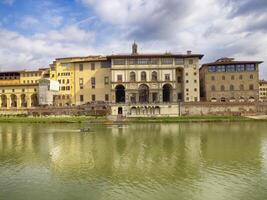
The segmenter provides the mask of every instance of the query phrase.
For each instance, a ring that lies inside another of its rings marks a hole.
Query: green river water
[[[79,129],[88,125],[84,124],[0,124],[0,200],[97,200],[217,200],[267,200],[267,122],[236,122],[234,123],[194,123],[172,124],[133,124],[121,126],[90,125],[92,132],[88,133],[80,133]]]

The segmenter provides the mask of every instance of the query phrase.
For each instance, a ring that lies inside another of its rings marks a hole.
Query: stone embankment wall
[[[253,102],[255,103],[217,103],[203,102],[199,102],[197,103],[182,103],[180,109],[181,107],[181,115],[250,115],[263,114],[267,114],[267,103]]]

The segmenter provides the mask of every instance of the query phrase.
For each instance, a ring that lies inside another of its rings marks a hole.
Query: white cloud
[[[24,29],[33,28],[33,26],[36,26],[40,24],[39,20],[35,18],[32,16],[25,16],[21,21],[19,25],[20,27]]]
[[[0,66],[0,70],[21,69],[36,68],[42,66],[46,66],[53,61],[56,57],[71,56],[75,56],[86,55],[95,53],[90,47],[95,40],[94,33],[87,31],[82,30],[74,26],[70,26],[61,29],[57,31],[49,31],[45,34],[35,34],[35,35],[26,37],[18,33],[3,29],[0,30],[0,58],[1,62]]]

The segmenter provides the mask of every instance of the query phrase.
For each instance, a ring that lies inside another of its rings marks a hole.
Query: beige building
[[[259,67],[260,61],[236,61],[231,58],[222,58],[212,63],[203,64],[200,70],[201,97],[204,101],[217,102],[250,102],[257,101],[259,98],[258,88],[259,78]]]
[[[267,101],[267,81],[264,80],[260,80],[259,83],[259,100],[262,101]]]
[[[110,102],[110,91],[111,87],[110,80],[110,61],[108,61],[106,57],[100,56],[91,56],[81,61],[73,61],[74,69],[74,87],[75,105],[80,105],[85,104],[90,102],[101,101]]]
[[[164,114],[177,115],[180,110],[174,106],[178,106],[178,102],[196,102],[200,100],[199,91],[199,60],[204,56],[199,54],[193,54],[189,51],[185,54],[173,54],[169,53],[161,54],[139,54],[137,51],[137,45],[133,44],[132,50],[131,54],[112,55],[107,58],[111,60],[111,100],[114,105],[112,109],[112,114],[115,115],[119,114],[126,115],[143,115]],[[173,104],[174,107],[166,106]]]

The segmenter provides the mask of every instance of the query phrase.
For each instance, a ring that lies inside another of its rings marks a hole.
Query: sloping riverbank
[[[258,120],[256,121],[262,120],[266,121],[267,117],[259,117],[255,116],[251,117],[235,116],[193,116],[171,117],[144,117],[128,118],[117,121],[112,121],[104,117],[81,116],[49,116],[43,117],[21,116],[0,116],[0,123],[83,123],[87,122],[92,123],[108,124],[117,123],[175,123],[198,122],[225,122],[248,121],[253,121]]]

